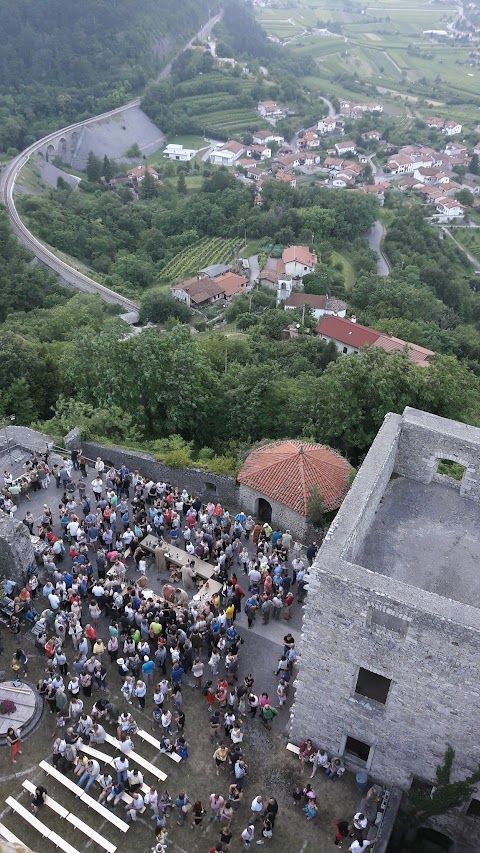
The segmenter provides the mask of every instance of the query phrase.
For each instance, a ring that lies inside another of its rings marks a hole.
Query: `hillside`
[[[0,152],[13,148],[21,149],[44,133],[78,119],[121,105],[140,92],[177,49],[207,20],[209,12],[214,15],[217,5],[206,0],[180,0],[175,5],[166,0],[145,0],[140,4],[132,0],[117,0],[114,4],[101,0],[85,0],[80,4],[70,0],[1,0],[2,36],[0,44]]]

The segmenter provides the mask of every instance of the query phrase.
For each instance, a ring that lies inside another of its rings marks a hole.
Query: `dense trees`
[[[145,0],[140,4],[132,0],[118,0],[113,4],[97,0],[85,0],[80,4],[70,0],[8,0],[2,6],[2,38],[0,46],[0,150],[5,151],[12,147],[20,149],[49,130],[56,129],[73,121],[125,103],[151,79],[172,52],[207,19],[209,9],[214,14],[216,3],[205,0],[182,0],[182,4],[173,4],[167,0]]]

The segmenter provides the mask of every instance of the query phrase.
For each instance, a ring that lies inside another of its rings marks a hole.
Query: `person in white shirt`
[[[98,798],[98,802],[101,803],[105,800],[111,791],[113,786],[113,780],[112,776],[105,772],[98,777],[97,781],[102,789],[99,797]]]
[[[97,473],[99,475],[103,473],[105,468],[104,462],[102,461],[100,457],[97,457],[95,464],[95,469]]]
[[[154,816],[158,815],[158,793],[153,785],[149,790],[144,797],[144,801],[145,805],[149,805],[153,812]]]
[[[264,806],[263,805],[263,796],[259,795],[254,798],[251,804],[251,809],[252,815],[254,820],[260,816],[263,811]]]
[[[128,771],[127,780],[127,790],[131,793],[141,788],[143,781],[143,775],[138,769],[134,768]]]
[[[129,764],[129,762],[125,755],[119,755],[113,760],[113,765],[117,773],[117,781],[122,783],[125,785],[127,779]]]
[[[245,828],[241,834],[241,837],[243,842],[243,846],[245,849],[249,849],[254,839],[255,831],[254,825],[252,824]]]
[[[355,839],[349,848],[350,853],[363,853],[372,845],[372,841],[365,840],[361,842]]]
[[[138,792],[134,792],[132,802],[126,806],[126,816],[128,820],[136,821],[137,816],[144,807],[144,801],[142,795]]]
[[[79,528],[79,523],[77,520],[73,519],[67,524],[67,530],[72,540],[76,540],[78,532]]]

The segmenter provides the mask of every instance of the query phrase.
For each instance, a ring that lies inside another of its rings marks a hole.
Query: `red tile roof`
[[[215,277],[214,282],[224,292],[227,297],[230,297],[242,291],[249,280],[232,272],[227,272]]]
[[[428,366],[429,362],[429,358],[435,354],[433,351],[391,336],[381,334],[377,339],[373,345],[381,348],[388,352],[404,351],[408,347],[408,356],[409,360],[421,366]]]
[[[307,246],[295,245],[286,248],[283,252],[282,259],[285,264],[293,262],[297,262],[305,266],[315,267],[317,260],[317,256],[309,250]]]
[[[316,486],[326,506],[330,510],[338,508],[344,499],[347,489],[347,481],[352,468],[344,458],[322,445],[290,441],[268,444],[253,451],[247,458],[238,476],[238,481],[270,498],[288,506],[306,518],[308,514],[309,491]]]
[[[285,301],[285,305],[291,307],[300,307],[306,304],[313,308],[317,308],[324,309],[327,302],[327,295],[319,295],[303,293],[292,293]]]
[[[343,344],[347,344],[358,349],[366,345],[372,345],[380,335],[380,333],[350,320],[333,316],[328,316],[323,319],[317,327],[317,333],[333,339]]]

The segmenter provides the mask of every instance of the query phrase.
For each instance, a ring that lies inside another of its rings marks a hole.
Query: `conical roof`
[[[350,465],[343,457],[321,444],[305,443],[298,441],[286,441],[265,445],[255,450],[247,457],[237,478],[239,482],[278,502],[288,506],[296,512],[306,517],[308,513],[308,503],[310,490],[316,485],[327,510],[334,510],[340,506],[347,491],[347,481],[352,469]]]

